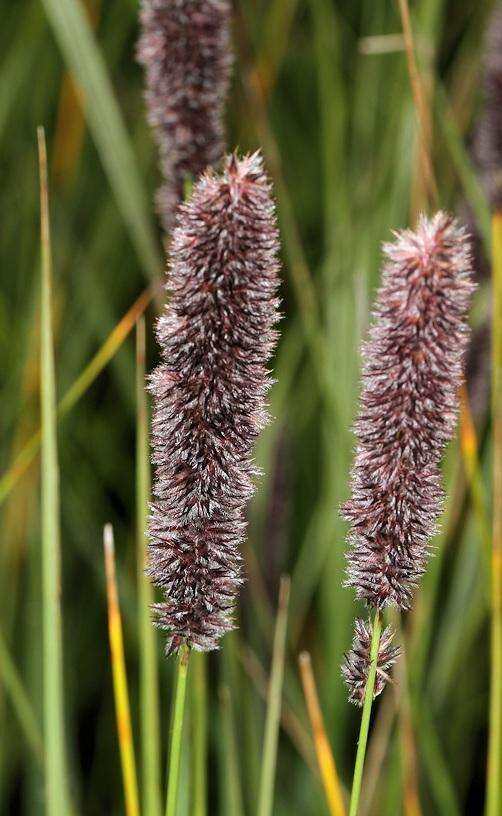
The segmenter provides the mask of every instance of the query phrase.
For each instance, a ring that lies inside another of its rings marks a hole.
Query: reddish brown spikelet
[[[344,662],[341,669],[343,678],[349,690],[349,701],[359,706],[363,705],[370,664],[371,642],[373,629],[371,620],[364,621],[360,619],[355,620],[355,633],[351,649],[344,657]],[[377,668],[373,698],[377,697],[383,690],[389,678],[389,672],[401,652],[399,646],[391,646],[395,634],[389,625],[383,631],[380,639],[377,662]]]
[[[481,179],[493,209],[498,210],[502,209],[502,3],[498,3],[492,15],[487,34],[485,66],[485,101],[484,110],[477,131],[475,139],[475,152],[481,171]]]
[[[164,181],[158,195],[159,212],[166,228],[171,226],[175,205],[182,196],[184,180],[188,177],[196,178],[202,171],[222,158],[224,150],[223,123],[223,110],[228,87],[232,57],[230,42],[230,6],[228,0],[143,0],[140,17],[142,32],[138,45],[138,59],[146,71],[146,99],[149,121],[155,132],[160,151],[161,165]]]
[[[440,212],[431,218],[420,217],[416,232],[407,230],[397,234],[395,242],[384,247],[386,259],[382,285],[378,293],[374,321],[364,348],[363,384],[360,411],[355,427],[358,443],[352,474],[352,496],[343,509],[344,516],[350,523],[347,584],[356,588],[357,597],[378,609],[393,604],[405,609],[410,606],[413,590],[425,569],[430,539],[434,532],[443,497],[438,466],[442,450],[453,434],[456,422],[463,358],[468,338],[466,315],[473,289],[468,237],[463,229],[447,214]]]
[[[232,611],[242,578],[239,548],[245,529],[243,510],[254,489],[253,478],[257,472],[251,458],[252,446],[268,419],[265,402],[271,380],[266,366],[276,343],[274,325],[278,319],[278,238],[271,192],[258,155],[242,158],[230,157],[221,176],[210,170],[196,183],[191,200],[180,207],[172,242],[168,286],[171,296],[156,329],[163,360],[152,376],[150,387],[154,397],[153,454],[156,476],[149,529],[149,574],[153,582],[164,590],[166,600],[156,608],[158,624],[169,632],[168,652],[174,651],[184,642],[200,650],[215,649],[222,634],[232,628]]]

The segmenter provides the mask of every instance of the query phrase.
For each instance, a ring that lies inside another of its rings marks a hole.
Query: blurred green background
[[[235,68],[228,108],[228,145],[244,151],[261,147],[275,186],[282,240],[284,312],[270,404],[275,420],[260,439],[256,457],[265,472],[251,507],[239,628],[209,660],[209,814],[237,815],[235,792],[240,790],[243,813],[255,812],[265,707],[263,692],[270,666],[274,619],[280,574],[292,575],[282,723],[279,747],[274,815],[327,813],[297,666],[298,652],[310,650],[328,732],[343,785],[350,787],[359,714],[347,701],[339,670],[358,610],[352,591],[343,588],[345,526],[337,511],[347,494],[354,439],[351,433],[359,386],[360,350],[379,276],[380,245],[394,229],[412,223],[427,201],[417,147],[417,129],[397,4],[388,0],[243,0],[234,4]],[[142,291],[163,273],[162,239],[151,203],[158,180],[155,149],[145,118],[141,71],[134,59],[138,6],[134,0],[3,0],[0,4],[1,285],[0,290],[0,474],[7,474],[39,424],[39,203],[36,126],[44,125],[48,142],[54,269],[54,328],[58,395],[64,395]],[[483,549],[490,492],[490,439],[485,332],[472,352],[471,400],[479,448],[479,468],[465,465],[465,452],[457,439],[446,454],[444,473],[448,494],[436,551],[412,612],[404,620],[407,662],[375,708],[362,813],[388,815],[482,813],[486,754],[488,689],[487,577]],[[135,347],[133,330],[59,424],[62,520],[62,593],[67,753],[75,812],[89,816],[124,813],[108,644],[102,538],[103,523],[113,521],[133,720],[138,748],[138,640],[136,570],[135,443]],[[43,773],[36,745],[42,722],[40,467],[37,457],[15,483],[1,481],[0,626],[0,813],[36,815],[44,812]],[[493,4],[479,0],[421,0],[410,6],[432,130],[432,154],[441,205],[470,217],[483,242],[488,234],[489,210],[468,149],[483,102],[484,32]],[[164,751],[174,664],[164,659],[158,637]],[[5,676],[15,664],[29,702],[27,728]],[[482,275],[471,318],[475,329],[485,326],[489,305],[488,283]],[[190,750],[183,755],[180,815],[191,814]],[[158,358],[152,330],[156,306],[147,309],[147,370]]]

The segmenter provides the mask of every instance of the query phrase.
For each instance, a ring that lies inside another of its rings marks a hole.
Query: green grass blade
[[[128,684],[125,663],[121,613],[116,578],[115,554],[113,528],[111,524],[107,524],[104,528],[103,540],[107,589],[108,623],[110,651],[116,713],[117,729],[122,771],[126,816],[139,816],[139,801],[134,747],[130,711]]]
[[[145,385],[145,322],[142,316],[137,323],[136,368],[137,414],[136,421],[136,474],[138,573],[138,610],[140,662],[140,693],[143,811],[146,816],[161,816],[159,694],[157,664],[157,641],[156,632],[151,620],[150,609],[153,599],[152,587],[145,574],[146,558],[146,537],[148,510],[150,495],[150,464],[148,430],[148,409]]]
[[[192,685],[193,729],[193,816],[206,816],[207,812],[207,656],[203,653],[195,653],[192,657],[192,675],[193,681]]]
[[[289,576],[283,576],[281,580],[278,609],[275,629],[272,665],[268,697],[268,703],[265,730],[258,802],[258,816],[272,816],[273,810],[274,788],[281,709],[282,690],[284,670],[290,583]]]
[[[15,664],[10,653],[2,631],[0,629],[0,676],[4,689],[8,694],[19,722],[28,742],[35,753],[37,759],[42,760],[43,752],[43,744],[42,735],[33,708]]]
[[[229,816],[243,816],[244,812],[243,805],[238,760],[238,748],[232,706],[232,700],[229,687],[225,685],[220,690],[220,706],[225,759],[224,792],[224,798],[226,802],[226,808],[225,813]]]
[[[107,176],[141,264],[148,277],[154,279],[162,266],[153,234],[147,199],[138,170],[132,147],[112,87],[102,55],[98,47],[86,14],[79,0],[42,0],[48,18],[61,51],[83,94],[85,114]]]
[[[59,479],[57,441],[56,389],[52,327],[52,289],[51,278],[52,270],[49,217],[46,143],[43,128],[38,128],[41,199],[41,341],[40,347],[41,411],[41,473],[43,633],[44,721],[46,800],[48,816],[68,816],[68,802],[66,759],[63,706],[63,672],[61,598],[61,569]]]
[[[182,749],[183,730],[188,669],[190,650],[184,643],[180,648],[177,660],[175,687],[172,709],[171,728],[168,764],[168,774],[166,807],[165,816],[176,816],[177,808],[180,777],[180,764]]]
[[[487,816],[498,816],[502,810],[502,210],[494,214],[492,221],[492,295],[493,299],[492,336],[492,415],[494,431],[493,484],[492,602],[491,641],[491,677],[489,723],[489,745],[487,779],[487,797],[486,812]]]

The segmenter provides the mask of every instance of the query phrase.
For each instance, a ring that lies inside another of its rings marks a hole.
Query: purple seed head
[[[492,16],[488,29],[486,41],[485,74],[485,101],[484,108],[475,137],[474,151],[481,170],[481,178],[491,205],[496,210],[502,209],[502,3],[498,3]]]
[[[139,62],[144,66],[146,77],[146,99],[149,121],[154,130],[160,151],[161,167],[164,180],[157,197],[159,212],[166,228],[171,226],[176,202],[182,198],[184,181],[189,177],[195,178],[208,167],[221,159],[224,152],[223,114],[232,62],[230,39],[230,5],[228,0],[142,0],[140,19],[142,31],[137,50]]]
[[[343,678],[349,690],[349,701],[359,706],[363,705],[370,664],[371,642],[373,629],[371,620],[364,621],[356,618],[355,625],[355,632],[351,649],[344,657],[344,662],[341,669]],[[383,690],[389,678],[389,672],[401,652],[400,648],[391,644],[395,634],[390,626],[384,629],[380,638],[374,691],[373,698],[377,697]]]
[[[254,489],[253,480],[257,470],[251,458],[254,441],[267,422],[266,395],[272,382],[266,367],[277,341],[274,326],[278,319],[278,237],[271,191],[258,154],[240,159],[234,156],[227,158],[222,176],[210,170],[196,183],[190,201],[180,206],[172,241],[168,283],[170,298],[156,330],[163,360],[151,377],[150,388],[154,398],[152,442],[156,474],[149,527],[149,576],[165,593],[165,601],[156,607],[157,623],[169,633],[167,652],[176,651],[183,642],[199,650],[214,650],[224,632],[232,628],[232,611],[242,578],[239,548],[245,529],[243,510]]]
[[[360,411],[354,428],[358,441],[351,482],[352,496],[343,509],[343,515],[350,523],[347,585],[354,587],[358,598],[377,608],[393,605],[406,609],[410,606],[414,589],[425,569],[430,537],[434,534],[443,496],[438,466],[443,448],[453,435],[458,409],[458,389],[462,379],[462,362],[468,338],[466,316],[473,288],[468,236],[451,216],[440,211],[430,219],[421,215],[416,231],[397,232],[395,242],[384,246],[385,262],[382,285],[377,296],[374,322],[363,350],[364,365]]]

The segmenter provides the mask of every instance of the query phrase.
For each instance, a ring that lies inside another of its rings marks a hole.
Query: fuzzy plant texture
[[[456,423],[463,359],[469,335],[466,316],[474,287],[468,235],[450,215],[440,212],[431,218],[421,215],[415,232],[408,230],[397,233],[395,241],[384,246],[385,261],[382,284],[377,297],[374,322],[363,350],[363,383],[359,415],[354,428],[358,442],[352,474],[352,496],[343,509],[344,517],[350,521],[347,585],[354,587],[358,598],[377,608],[395,605],[405,610],[410,606],[414,589],[425,569],[430,539],[435,530],[443,499],[439,467],[442,450],[452,436]]]
[[[349,691],[349,701],[359,706],[363,705],[370,663],[371,644],[373,629],[371,620],[357,619],[355,623],[355,633],[351,649],[346,655],[342,667],[342,674]],[[380,640],[378,653],[375,683],[373,698],[377,697],[383,691],[388,680],[390,670],[400,654],[400,647],[391,645],[395,634],[389,625],[383,631]]]
[[[230,37],[230,4],[225,0],[143,0],[140,13],[141,33],[137,50],[138,61],[144,66],[146,82],[146,102],[149,121],[154,131],[159,149],[163,182],[157,196],[158,210],[166,230],[172,226],[174,209],[183,194],[184,183],[187,178],[195,178],[208,167],[213,165],[223,157],[225,147],[223,118],[231,67],[233,61]]]
[[[502,51],[502,2],[496,4],[487,33],[485,68],[485,100],[483,112],[476,132],[474,148],[475,155],[480,168],[481,180],[493,210],[502,210]]]
[[[167,287],[170,298],[156,329],[163,360],[151,377],[150,388],[154,401],[152,440],[156,475],[149,529],[149,576],[164,592],[166,600],[155,607],[156,623],[168,632],[167,653],[175,652],[184,643],[199,650],[215,649],[222,634],[233,627],[232,612],[242,579],[239,546],[245,532],[244,507],[254,490],[253,481],[258,471],[252,461],[252,445],[267,422],[266,397],[271,381],[267,365],[276,343],[278,317],[278,235],[270,185],[264,173],[259,154],[241,158],[227,157],[222,175],[210,170],[196,183],[190,201],[180,206],[172,241]]]

